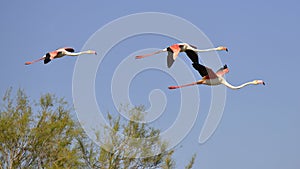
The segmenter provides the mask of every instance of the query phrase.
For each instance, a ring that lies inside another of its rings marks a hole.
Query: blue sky
[[[25,67],[24,62],[38,58],[47,52],[62,46],[72,46],[79,51],[91,35],[106,24],[120,17],[141,12],[161,12],[176,15],[187,20],[195,25],[205,33],[215,46],[224,45],[230,49],[229,53],[220,53],[221,60],[229,66],[230,72],[226,77],[229,82],[237,84],[253,79],[260,78],[266,80],[267,86],[252,86],[236,91],[228,89],[225,110],[221,123],[213,136],[204,144],[198,144],[198,137],[207,113],[210,93],[210,88],[205,86],[198,86],[201,93],[201,111],[192,130],[180,145],[175,156],[178,168],[183,168],[194,152],[198,154],[194,168],[212,169],[227,168],[239,168],[250,169],[254,168],[291,169],[298,169],[300,165],[300,137],[299,133],[300,125],[300,110],[299,97],[300,93],[296,85],[300,83],[299,78],[294,78],[297,74],[300,58],[297,50],[299,45],[300,29],[299,17],[300,13],[300,3],[295,0],[262,2],[257,0],[244,2],[231,0],[202,2],[194,1],[137,1],[89,1],[75,2],[71,0],[39,2],[29,0],[16,3],[12,1],[0,1],[0,19],[2,23],[0,29],[0,48],[2,53],[0,65],[0,92],[2,96],[8,87],[23,88],[32,99],[36,99],[43,93],[51,92],[72,102],[72,79],[76,58],[64,58],[60,60],[56,60],[47,65],[40,63]],[[110,79],[114,66],[124,57],[135,51],[145,48],[162,48],[176,42],[170,38],[158,37],[152,35],[133,38],[117,45],[104,60],[105,64],[99,68],[96,81],[96,91],[99,107],[104,111],[114,111],[111,96],[105,93],[100,96],[101,92],[110,87],[106,81]],[[175,119],[176,113],[172,114],[178,107],[176,97],[179,91],[171,92],[165,89],[173,81],[165,74],[154,71],[148,71],[137,76],[132,83],[130,94],[134,103],[149,106],[148,95],[152,89],[159,88],[164,91],[169,103],[164,116],[155,123],[156,127],[164,129]],[[146,82],[145,90],[136,87]],[[188,60],[181,54],[183,60],[188,64]]]

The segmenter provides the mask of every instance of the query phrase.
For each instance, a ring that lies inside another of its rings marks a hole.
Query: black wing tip
[[[195,49],[196,49],[198,48],[194,45],[190,44],[189,45]]]
[[[46,58],[44,60],[44,64],[46,64],[50,62],[52,60],[49,58],[50,59]]]
[[[50,62],[51,61],[50,56],[49,52],[48,54],[47,52],[45,59],[44,60],[44,64],[46,64]]]
[[[67,47],[69,48],[65,48],[66,51],[71,52],[75,52],[75,49],[71,47]]]
[[[195,70],[197,70],[202,77],[209,75],[208,74],[207,69],[209,69],[209,68],[202,65],[196,62],[195,62],[191,65],[193,66]]]

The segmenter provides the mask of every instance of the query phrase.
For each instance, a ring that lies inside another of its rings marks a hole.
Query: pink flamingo
[[[256,80],[248,82],[238,86],[234,86],[228,83],[223,77],[223,75],[229,72],[227,65],[225,65],[221,68],[215,73],[212,69],[204,66],[200,64],[193,64],[193,66],[199,73],[203,78],[201,80],[192,83],[179,86],[171,86],[167,88],[172,89],[174,89],[181,88],[189,86],[198,85],[205,84],[203,85],[208,85],[210,86],[223,84],[229,88],[234,89],[239,89],[248,85],[256,85],[261,84],[265,85],[265,82],[262,80]]]
[[[44,56],[39,59],[33,61],[25,62],[25,65],[29,65],[39,61],[44,60],[44,64],[46,64],[50,62],[52,60],[58,58],[60,58],[67,55],[68,56],[78,56],[84,54],[97,54],[96,51],[90,50],[78,52],[75,52],[74,48],[68,47],[63,47],[51,52],[46,53]]]
[[[190,59],[193,63],[198,63],[198,56],[197,52],[204,52],[215,51],[219,51],[224,50],[228,52],[228,50],[226,47],[222,46],[221,46],[214,48],[205,49],[201,50],[194,46],[186,43],[177,43],[179,44],[175,44],[161,50],[148,54],[136,56],[136,59],[139,59],[147,57],[164,52],[168,52],[167,60],[167,64],[168,68],[170,68],[174,62],[180,52],[185,52]]]

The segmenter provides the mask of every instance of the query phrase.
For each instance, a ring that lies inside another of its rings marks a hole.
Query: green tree
[[[59,99],[53,95],[49,94],[42,95],[37,103],[33,104],[22,90],[18,90],[16,96],[12,98],[12,91],[10,88],[4,96],[0,108],[0,169],[12,169],[25,168],[40,169],[45,168],[49,169],[62,168],[70,168],[83,169],[87,168],[96,169],[105,169],[136,168],[140,169],[147,168],[157,168],[168,169],[176,167],[173,157],[175,150],[166,151],[168,143],[160,139],[160,130],[150,127],[146,124],[136,122],[143,119],[144,107],[136,107],[124,110],[130,114],[130,120],[123,120],[119,117],[114,117],[108,113],[107,117],[109,124],[106,128],[112,128],[112,130],[107,130],[102,133],[97,133],[97,138],[105,143],[103,147],[99,147],[92,141],[88,137],[84,132],[76,119],[72,118],[71,113],[72,108],[70,108],[64,99]],[[190,169],[194,163],[195,157],[194,155],[186,167]]]
[[[78,168],[84,165],[79,158],[77,149],[73,147],[73,142],[81,131],[76,126],[70,115],[70,110],[66,108],[66,102],[49,94],[43,95],[37,104],[37,108],[32,106],[28,98],[22,90],[18,90],[16,98],[11,98],[11,89],[7,91],[3,99],[4,104],[1,108],[0,117],[0,168],[7,168],[11,169],[20,168]],[[33,108],[36,108],[37,113],[33,113]]]
[[[102,135],[101,143],[105,142],[102,148],[98,147],[86,137],[80,138],[79,143],[83,158],[90,168],[95,169],[101,168],[106,169],[117,169],[121,168],[128,169],[136,168],[141,169],[151,168],[152,169],[157,168],[168,169],[175,168],[176,166],[172,156],[174,154],[175,150],[166,151],[167,147],[167,143],[160,139],[160,130],[150,127],[146,124],[136,122],[143,120],[144,106],[134,107],[135,108],[125,110],[130,116],[130,120],[123,123],[120,117],[114,118],[108,112],[107,118],[109,122],[110,129]],[[189,163],[186,167],[188,169],[192,168],[195,158],[195,154]],[[137,139],[139,138],[150,138],[148,139]],[[118,135],[117,133],[122,133],[122,135]]]

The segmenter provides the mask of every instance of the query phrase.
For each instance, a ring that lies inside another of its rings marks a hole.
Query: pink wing
[[[203,78],[204,76],[207,79],[214,79],[218,77],[214,71],[210,68],[205,66],[198,63],[193,63],[194,70],[195,68]]]
[[[170,47],[173,52],[173,59],[175,60],[177,57],[180,51],[180,48],[178,44],[175,44],[171,46]]]
[[[177,58],[180,51],[180,48],[178,44],[175,44],[169,47],[168,48],[167,64],[168,68],[170,68],[174,62],[176,58]]]
[[[62,51],[75,52],[74,48],[70,47],[62,47],[64,48],[59,48],[55,51]]]
[[[215,73],[219,76],[224,76],[227,72],[228,74],[229,70],[226,64]]]
[[[207,74],[206,78],[209,79],[214,79],[218,77],[216,73],[210,68],[209,67],[205,67],[207,72]]]
[[[47,60],[47,56],[49,53],[49,56],[50,54],[49,59],[53,60],[56,56],[57,58],[58,53],[60,52],[61,54],[61,51],[57,50],[53,51],[46,54],[46,58]]]

